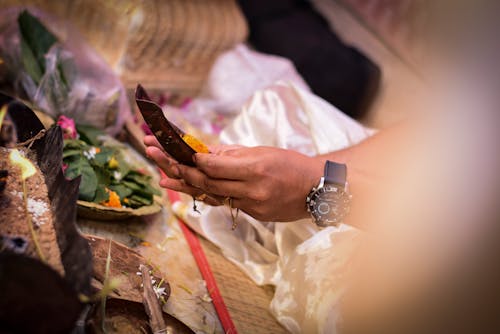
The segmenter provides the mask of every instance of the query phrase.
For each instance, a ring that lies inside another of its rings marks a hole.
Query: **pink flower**
[[[74,120],[63,115],[61,115],[56,123],[62,128],[63,132],[63,138],[66,139],[76,139],[78,136],[76,129]]]
[[[69,164],[63,163],[62,166],[62,172],[65,173],[65,172],[69,166],[67,165]]]

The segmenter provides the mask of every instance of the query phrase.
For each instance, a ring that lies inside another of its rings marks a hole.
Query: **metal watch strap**
[[[347,170],[346,165],[330,161],[327,160],[325,165],[324,174],[324,182],[328,184],[337,184],[345,187],[346,181],[346,176]]]

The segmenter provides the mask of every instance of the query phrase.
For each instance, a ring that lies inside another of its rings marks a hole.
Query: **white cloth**
[[[308,86],[297,72],[289,59],[261,53],[251,50],[244,44],[239,44],[234,48],[225,52],[219,56],[213,66],[201,92],[187,107],[187,112],[182,114],[189,123],[205,133],[214,133],[219,134],[221,128],[239,112],[241,107],[252,95],[255,91],[267,87],[280,80],[292,82],[303,90],[309,90]]]
[[[201,215],[190,210],[191,203],[189,199],[174,205],[174,211],[181,215],[191,227],[221,248],[224,255],[238,266],[258,284],[275,284],[276,292],[271,304],[271,310],[281,324],[294,333],[334,333],[338,314],[335,308],[344,287],[337,280],[352,249],[359,231],[345,225],[318,230],[309,220],[287,223],[260,222],[241,212],[235,232],[231,230],[231,217],[227,207],[213,207],[200,205]],[[373,131],[363,127],[320,98],[289,83],[279,82],[269,87],[256,92],[244,106],[240,113],[228,127],[223,130],[220,136],[221,142],[227,144],[239,144],[248,146],[267,145],[296,150],[308,155],[322,154],[350,146],[368,137]]]

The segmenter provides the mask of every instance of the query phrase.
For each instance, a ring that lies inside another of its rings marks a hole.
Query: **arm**
[[[163,153],[157,146],[154,137],[146,137],[145,142],[148,146],[147,153],[169,176],[161,180],[160,186],[198,196],[205,193],[211,196],[207,199],[208,204],[220,204],[225,197],[233,197],[233,206],[241,209],[257,219],[268,221],[290,221],[309,217],[305,203],[305,199],[312,187],[317,185],[320,178],[323,174],[323,168],[326,160],[346,163],[348,167],[348,181],[354,198],[351,212],[356,212],[356,207],[361,206],[374,186],[382,183],[393,163],[390,151],[397,156],[396,149],[403,144],[400,137],[405,133],[397,129],[380,133],[356,145],[346,149],[314,157],[309,157],[294,151],[268,147],[223,147],[213,154],[195,154],[196,169],[178,164]],[[356,214],[350,214],[346,222],[357,226]],[[388,152],[383,157],[381,152]]]

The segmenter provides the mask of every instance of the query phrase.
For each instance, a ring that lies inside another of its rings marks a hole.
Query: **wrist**
[[[323,156],[315,156],[310,158],[309,167],[306,175],[308,176],[304,178],[304,184],[303,189],[300,194],[300,204],[302,209],[300,218],[302,219],[312,217],[308,210],[306,200],[311,190],[319,185],[320,181],[323,176],[324,170],[324,166],[326,162],[327,158]]]

